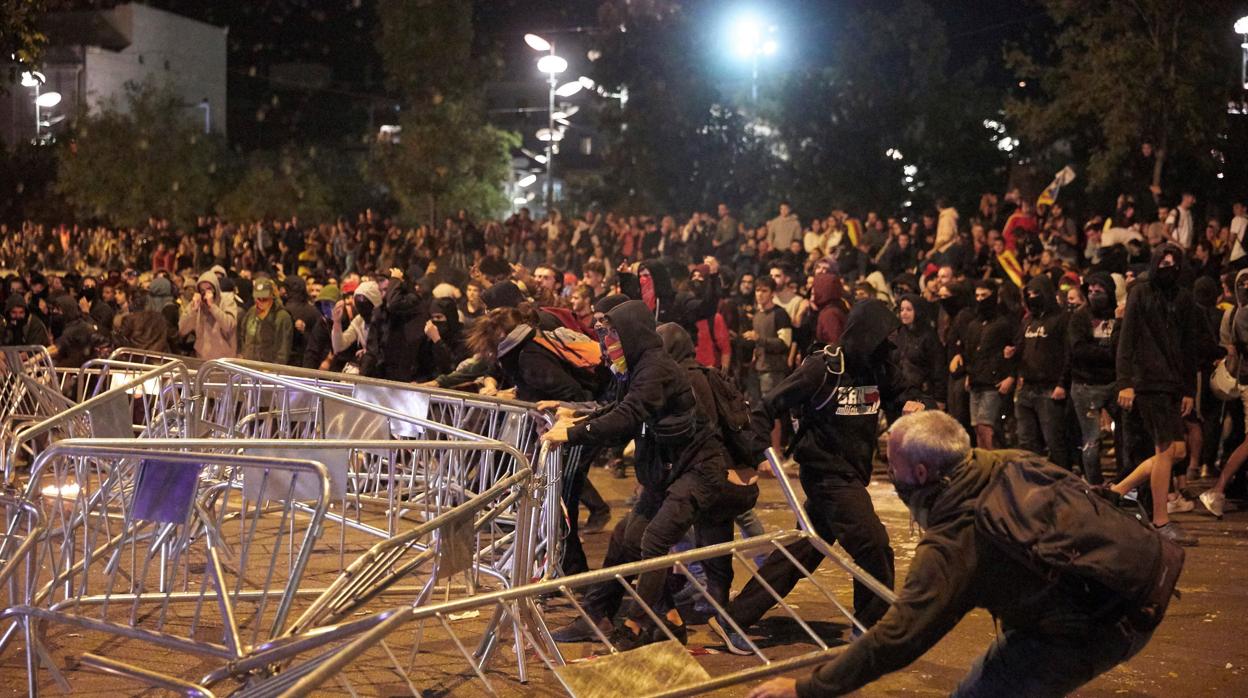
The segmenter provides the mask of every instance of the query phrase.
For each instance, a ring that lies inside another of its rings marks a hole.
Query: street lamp
[[[47,92],[42,92],[42,86],[46,83],[47,79],[45,75],[37,71],[22,72],[21,83],[23,87],[32,88],[34,92],[35,120],[35,143],[42,143],[42,135],[41,130],[45,123],[50,127],[53,121],[44,122],[41,111],[43,109],[50,109],[58,105],[62,100],[62,95],[58,92],[53,91]]]
[[[730,30],[730,38],[733,52],[742,58],[749,59],[751,63],[751,100],[757,103],[758,87],[758,68],[760,56],[770,56],[778,53],[777,29],[776,25],[766,25],[751,14],[736,19]]]
[[[524,38],[527,45],[534,50],[548,53],[537,61],[537,69],[548,76],[549,95],[548,106],[548,127],[538,133],[538,138],[546,143],[546,207],[548,212],[552,208],[554,199],[553,159],[555,143],[562,138],[562,132],[556,129],[555,120],[555,98],[560,95],[560,90],[566,92],[561,96],[570,96],[583,87],[579,80],[560,87],[557,82],[557,76],[567,70],[568,64],[565,59],[555,54],[554,43],[534,34],[526,34]]]
[[[1235,23],[1233,28],[1236,33],[1242,36],[1244,40],[1241,44],[1242,57],[1241,60],[1241,82],[1244,90],[1248,90],[1248,15],[1238,19]]]

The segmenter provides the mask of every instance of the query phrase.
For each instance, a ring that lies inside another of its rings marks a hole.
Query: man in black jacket
[[[1003,401],[1013,388],[1014,378],[1014,363],[1012,349],[1017,327],[999,301],[997,284],[989,280],[980,280],[975,287],[975,316],[966,325],[960,338],[959,354],[966,367],[966,383],[970,398],[971,421],[974,427],[977,445],[982,448],[993,448],[995,430],[999,425],[1002,415]]]
[[[605,565],[663,556],[694,526],[701,545],[708,545],[731,539],[733,518],[754,506],[758,488],[730,486],[728,475],[730,461],[719,435],[710,426],[710,418],[699,409],[686,372],[664,351],[652,313],[643,302],[631,300],[614,307],[596,322],[607,358],[623,385],[621,399],[576,423],[562,418],[543,438],[547,441],[572,445],[610,447],[636,440],[636,474],[643,491],[631,513],[614,535]],[[612,636],[612,643],[622,651],[666,636],[650,626],[645,611],[639,603]],[[592,590],[585,600],[586,610],[600,627],[608,624],[622,602],[624,590],[614,579]],[[666,594],[667,569],[641,575],[635,593],[652,608]],[[706,562],[708,582],[725,596],[732,580],[731,560],[722,558]],[[669,613],[666,619],[672,632],[681,638],[685,632],[678,613]],[[564,641],[585,640],[584,633],[570,632],[555,638]]]
[[[304,359],[311,336],[320,321],[322,316],[309,300],[307,284],[302,277],[295,275],[287,276],[283,283],[283,307],[292,317],[293,331],[289,363],[296,366],[301,365]]]
[[[840,543],[860,567],[891,589],[894,579],[894,557],[885,528],[876,513],[867,489],[877,446],[880,410],[895,418],[903,412],[923,410],[926,405],[898,392],[898,371],[892,359],[889,337],[899,322],[884,302],[869,299],[854,306],[848,317],[839,345],[811,355],[755,407],[755,430],[764,430],[771,420],[794,409],[799,411],[800,427],[792,446],[807,500],[805,507],[819,536],[829,543]],[[742,629],[752,625],[775,603],[767,587],[752,579],[726,610]],[[784,552],[776,550],[761,567],[760,576],[781,596],[788,594],[801,577]],[[888,605],[866,586],[854,582],[854,614],[868,627],[883,615]],[[823,554],[804,541],[790,547],[788,551],[810,571],[822,561]],[[712,618],[710,623],[731,652],[745,654],[749,651],[721,619]]]
[[[1147,278],[1136,281],[1128,296],[1116,361],[1119,390],[1118,403],[1126,412],[1126,434],[1128,440],[1151,440],[1153,455],[1140,462],[1133,472],[1113,486],[1114,491],[1124,495],[1147,481],[1152,495],[1152,523],[1164,535],[1182,545],[1197,545],[1198,539],[1169,519],[1167,504],[1173,464],[1178,456],[1184,433],[1182,420],[1193,408],[1200,339],[1199,315],[1189,290],[1179,287],[1184,252],[1177,246],[1167,242],[1154,250]]]
[[[1044,456],[1060,467],[1069,468],[1066,429],[1067,392],[1069,384],[1068,315],[1058,305],[1055,290],[1049,276],[1042,274],[1029,281],[1024,291],[1024,302],[1029,313],[1022,326],[1022,336],[1014,343],[1019,349],[1019,377],[1015,403],[1019,447]]]
[[[417,359],[421,354],[425,344],[424,327],[428,318],[428,303],[416,288],[406,281],[401,270],[395,268],[390,270],[389,284],[380,307],[376,308],[369,323],[366,352],[361,362],[361,372],[368,376],[403,382],[432,379],[436,374],[432,366],[419,366]]]
[[[1101,411],[1106,409],[1116,412],[1114,388],[1116,376],[1115,356],[1119,335],[1120,320],[1116,316],[1116,302],[1115,285],[1111,276],[1103,271],[1089,274],[1084,286],[1088,302],[1072,314],[1068,331],[1070,350],[1071,387],[1070,395],[1082,432],[1081,460],[1084,478],[1091,484],[1101,484],[1103,480],[1100,458]]]
[[[1014,553],[982,533],[976,521],[981,494],[1006,466],[1052,470],[1026,452],[971,450],[965,430],[947,414],[933,411],[907,416],[895,424],[889,435],[888,459],[897,493],[925,528],[903,587],[891,608],[869,632],[803,680],[775,679],[754,689],[749,698],[809,698],[847,694],[918,659],[974,608],[986,608],[1001,626],[997,638],[952,694],[958,696],[1064,696],[1137,653],[1145,646],[1164,613],[1087,583],[1060,583],[1020,562],[1021,552]],[[1139,576],[1156,578],[1163,595],[1178,577],[1171,558],[1164,558],[1164,565],[1150,560]],[[1124,556],[1134,553],[1119,541]]]

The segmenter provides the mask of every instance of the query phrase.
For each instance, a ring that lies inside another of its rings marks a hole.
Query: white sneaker
[[[1169,514],[1190,512],[1194,510],[1195,506],[1194,502],[1184,497],[1180,496],[1167,502],[1167,511]]]
[[[1223,494],[1211,489],[1206,491],[1198,497],[1203,506],[1212,514],[1219,519],[1223,517],[1224,513],[1226,497]]]

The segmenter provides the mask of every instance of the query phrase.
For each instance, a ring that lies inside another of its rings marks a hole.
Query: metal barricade
[[[48,625],[72,625],[84,637],[102,636],[107,643],[127,639],[152,643],[169,651],[225,662],[245,656],[254,646],[278,636],[286,626],[321,528],[329,497],[329,477],[325,466],[312,460],[116,447],[87,440],[55,443],[38,456],[23,498],[37,509],[47,528],[29,553],[36,563],[36,579],[26,604],[8,608],[0,618],[21,620],[39,638],[27,647],[27,665],[47,668],[62,686],[68,685],[61,670],[37,649],[46,645]],[[239,489],[201,477],[201,469],[226,467],[240,475]]]
[[[563,473],[579,466],[580,447],[543,451],[538,435],[550,425],[550,416],[535,409],[532,404],[355,376],[233,359],[203,363],[196,377],[200,422],[197,433],[205,436],[275,438],[401,438],[497,440],[515,447],[532,463],[542,488],[539,534],[532,541],[538,566],[536,577],[557,577],[562,552],[561,545],[566,526],[562,502]],[[427,493],[412,490],[413,472],[384,468],[382,463],[368,465],[369,477],[354,477],[351,491],[359,500],[377,503],[420,501]],[[509,472],[489,463],[468,463],[458,472],[476,480],[445,480],[441,486],[477,493]],[[402,509],[391,512],[391,522],[404,513]]]
[[[109,388],[78,404],[69,406],[42,420],[18,430],[5,444],[4,459],[5,481],[10,484],[15,483],[19,454],[36,452],[40,443],[71,437],[128,438],[138,435],[153,436],[178,436],[184,434],[190,413],[190,385],[185,365],[178,362],[171,362],[160,366],[148,368],[140,373],[134,372],[134,365],[124,364],[131,370]]]
[[[10,346],[0,347],[0,440],[7,444],[21,427],[53,415],[64,408],[69,401],[59,389],[59,376],[45,347],[37,346]]]
[[[0,609],[24,606],[30,602],[37,573],[37,562],[31,553],[45,529],[38,510],[34,505],[16,496],[0,494],[0,512],[3,516],[3,527],[0,531]],[[26,652],[27,690],[33,695],[36,690],[34,675],[36,670],[35,657],[40,656],[46,657],[46,651],[37,643],[29,625],[21,617],[0,624],[0,654],[20,633]]]
[[[202,440],[63,440],[41,455],[26,496],[39,498],[53,529],[38,551],[49,571],[39,579],[38,592],[29,604],[9,610],[8,617],[39,627],[51,623],[71,624],[93,638],[99,634],[112,646],[127,640],[147,641],[179,656],[197,656],[220,667],[201,680],[205,686],[274,671],[303,648],[324,644],[341,631],[332,626],[383,594],[405,594],[410,604],[426,604],[440,587],[450,599],[452,579],[463,593],[476,593],[480,572],[501,548],[526,551],[533,491],[531,472],[526,466],[482,492],[395,537],[376,543],[340,571],[316,544],[332,488],[329,469],[317,460],[274,457],[289,447],[273,442]],[[160,661],[139,667],[84,655],[84,662],[166,687],[179,685]],[[504,450],[523,461],[515,449],[492,443],[399,442],[356,442],[353,447],[376,450],[416,447],[428,450]],[[331,455],[345,444],[321,441],[294,443],[301,453]],[[212,468],[232,470],[241,487],[204,477]],[[64,676],[45,654],[27,659],[50,669],[57,682],[67,686]],[[518,560],[516,579],[497,580],[503,589],[525,578],[530,563]],[[253,456],[205,451],[241,448]],[[312,587],[317,576],[331,579],[327,588]],[[255,456],[269,446],[272,454]]]

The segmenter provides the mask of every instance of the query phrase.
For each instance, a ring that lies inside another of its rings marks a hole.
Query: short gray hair
[[[966,458],[971,449],[970,438],[963,426],[947,413],[939,411],[922,411],[904,416],[895,422],[890,431],[889,447],[902,454],[903,459],[910,464],[922,464],[931,470],[942,473]]]

